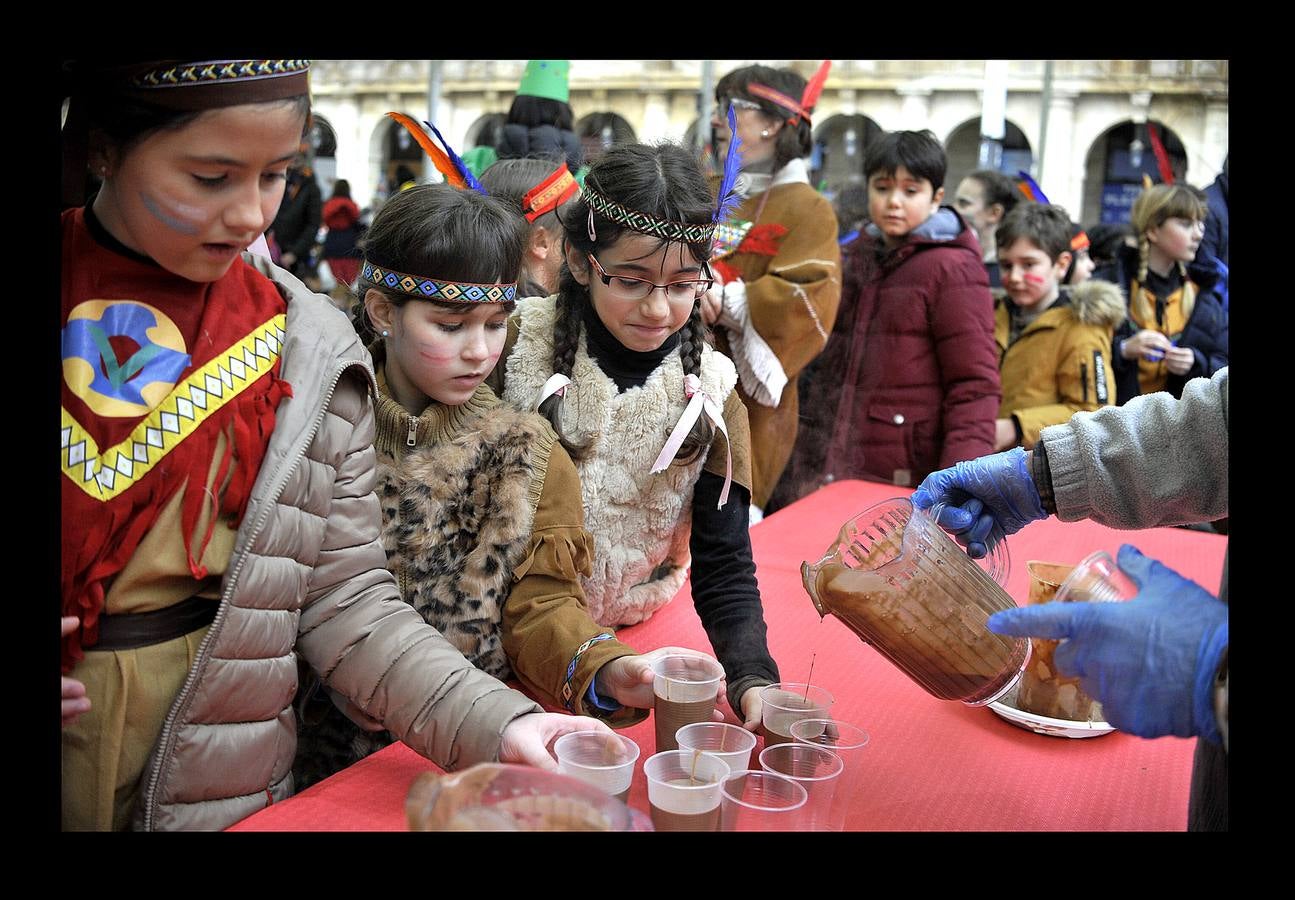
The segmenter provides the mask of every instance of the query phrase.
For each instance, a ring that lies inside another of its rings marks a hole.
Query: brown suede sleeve
[[[580,482],[574,465],[559,444],[551,448],[546,476],[535,514],[530,554],[514,571],[514,586],[504,607],[502,643],[516,674],[527,687],[545,700],[565,707],[577,714],[607,718],[617,727],[643,720],[648,711],[624,708],[610,715],[585,704],[587,690],[600,667],[617,658],[637,652],[613,637],[591,644],[580,656],[571,680],[567,680],[567,669],[575,653],[589,638],[614,632],[591,620],[579,576],[592,572],[593,542],[584,527]]]

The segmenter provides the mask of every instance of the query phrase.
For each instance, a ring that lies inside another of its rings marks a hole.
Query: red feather
[[[752,226],[737,249],[737,252],[757,254],[771,257],[777,254],[780,240],[787,234],[788,230],[784,225],[773,223]]]
[[[826,59],[808,82],[802,96],[801,107],[807,112],[812,111],[820,95],[829,72],[831,65],[831,59]]]
[[[436,145],[419,123],[403,113],[388,111],[387,115],[406,128],[429,157],[436,168],[445,177],[447,182],[458,188],[467,188],[466,182],[445,151]]]

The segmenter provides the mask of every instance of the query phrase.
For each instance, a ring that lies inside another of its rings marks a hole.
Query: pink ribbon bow
[[[555,394],[565,397],[566,388],[572,384],[571,380],[567,376],[560,373],[554,373],[545,383],[540,391],[539,398],[536,404],[537,409],[541,405],[551,396]]]
[[[703,390],[699,378],[693,374],[687,374],[684,379],[685,393],[689,402],[652,467],[651,473],[658,473],[667,469],[677,454],[682,443],[703,411],[724,435],[726,448],[726,477],[717,507],[721,509],[728,500],[732,471],[732,462],[727,430],[720,407],[708,393]]]

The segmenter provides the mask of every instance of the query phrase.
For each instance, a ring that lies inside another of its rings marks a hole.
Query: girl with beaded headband
[[[376,414],[377,493],[382,509],[382,542],[403,598],[479,668],[503,680],[514,675],[550,703],[626,726],[642,719],[653,702],[651,663],[662,654],[703,654],[671,646],[641,656],[590,618],[579,577],[590,572],[594,544],[583,526],[582,500],[575,468],[543,417],[504,405],[484,382],[502,350],[526,236],[526,222],[499,200],[473,190],[441,184],[412,187],[388,200],[365,235],[354,325],[373,355],[378,391]],[[390,735],[357,725],[323,695],[306,688],[301,695],[303,726],[294,772],[301,787],[313,783],[392,742]]]
[[[1123,287],[1128,305],[1128,318],[1114,333],[1112,359],[1119,405],[1140,394],[1163,390],[1179,396],[1188,379],[1209,376],[1228,364],[1229,342],[1227,315],[1215,290],[1220,274],[1209,266],[1195,265],[1194,257],[1203,235],[1207,207],[1199,191],[1185,184],[1157,184],[1143,191],[1135,201],[1130,216],[1139,247],[1120,247],[1114,262],[1095,271],[1092,277],[1113,282]]]
[[[63,645],[62,822],[64,829],[222,829],[292,793],[297,661],[319,673],[335,696],[442,765],[501,759],[556,767],[545,746],[565,731],[606,728],[593,719],[552,715],[475,667],[401,601],[384,561],[374,480],[372,370],[362,344],[329,302],[268,261],[242,253],[272,221],[309,114],[308,60],[161,60],[109,66],[72,65],[65,147],[70,194],[85,183],[76,161],[88,162],[103,185],[87,206],[68,209],[61,220]]]
[[[586,525],[595,541],[594,570],[582,580],[591,613],[602,625],[617,626],[644,621],[676,594],[692,564],[692,595],[700,618],[727,677],[729,702],[751,729],[760,721],[759,687],[780,679],[767,647],[759,591],[755,581],[747,524],[751,481],[745,408],[733,389],[738,375],[731,362],[707,343],[699,302],[710,283],[709,259],[716,226],[716,203],[695,158],[680,146],[615,146],[590,166],[581,195],[563,212],[567,250],[557,295],[529,300],[514,314],[506,363],[495,370],[507,402],[546,415],[577,464],[584,498]]]
[[[776,501],[773,494],[790,460],[802,419],[798,376],[821,353],[832,330],[840,298],[840,254],[835,213],[829,200],[812,188],[805,159],[814,147],[810,117],[831,64],[825,60],[809,82],[792,70],[756,65],[743,67],[726,74],[716,85],[716,108],[711,121],[715,154],[727,152],[730,132],[740,143],[742,174],[737,181],[741,203],[728,223],[729,239],[716,249],[716,285],[703,302],[704,319],[715,329],[717,347],[732,358],[740,375],[738,391],[746,406],[751,428],[753,478],[752,519],[757,522],[765,508],[773,509],[799,497],[798,485],[786,485]],[[736,127],[731,132],[724,120],[731,112]]]

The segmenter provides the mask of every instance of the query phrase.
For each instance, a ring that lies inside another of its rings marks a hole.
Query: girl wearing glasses
[[[515,316],[518,335],[495,377],[504,382],[503,399],[547,416],[579,469],[587,527],[594,537],[594,562],[582,581],[592,616],[606,626],[630,625],[647,619],[679,591],[691,562],[693,599],[714,650],[726,673],[730,704],[752,729],[760,721],[758,687],[780,680],[770,656],[748,534],[748,512],[752,482],[746,410],[734,389],[739,378],[731,361],[706,343],[700,300],[713,283],[709,261],[715,229],[713,195],[696,161],[681,147],[665,144],[615,146],[591,166],[581,196],[564,209],[565,261],[556,295],[523,303]]]
[[[810,116],[830,64],[826,62],[809,82],[791,70],[755,65],[734,70],[719,80],[711,124],[716,157],[723,160],[730,138],[726,118],[732,106],[743,167],[737,186],[743,200],[728,225],[734,230],[729,243],[721,243],[714,265],[717,284],[703,302],[703,319],[715,328],[717,347],[733,359],[740,376],[738,390],[747,408],[752,442],[753,520],[759,520],[790,460],[801,416],[797,383],[799,374],[822,352],[833,327],[840,298],[840,256],[836,215],[829,200],[810,186],[806,159],[813,147]],[[780,506],[800,496],[794,485],[785,485],[775,504]]]
[[[502,200],[440,184],[414,187],[391,198],[378,213],[366,237],[358,285],[361,301],[353,324],[370,348],[378,387],[376,410],[377,495],[382,508],[382,542],[402,596],[478,668],[503,680],[515,675],[536,694],[573,712],[608,719],[620,727],[641,720],[652,703],[652,661],[662,654],[695,652],[669,647],[642,656],[593,621],[584,605],[579,574],[589,571],[594,546],[584,527],[580,493],[575,468],[543,417],[506,407],[484,382],[502,351],[528,227]],[[300,789],[392,742],[392,738],[345,703],[330,703],[327,693],[307,691],[300,706],[304,721],[294,771]]]

